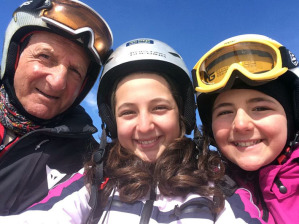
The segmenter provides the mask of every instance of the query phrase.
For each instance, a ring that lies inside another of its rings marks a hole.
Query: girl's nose
[[[153,124],[151,115],[148,113],[140,113],[137,126],[137,131],[144,133],[145,133],[152,130],[154,126],[154,124]]]
[[[234,130],[238,131],[239,132],[251,130],[253,126],[252,120],[250,116],[242,109],[238,109],[232,124]]]

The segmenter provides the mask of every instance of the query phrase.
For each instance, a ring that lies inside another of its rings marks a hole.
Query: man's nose
[[[63,65],[57,65],[59,66],[52,67],[49,72],[49,74],[47,77],[47,81],[50,85],[53,90],[60,91],[65,89],[67,84],[67,75],[68,69]]]

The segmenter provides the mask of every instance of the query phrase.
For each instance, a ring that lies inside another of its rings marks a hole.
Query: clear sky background
[[[114,39],[113,49],[114,49],[123,43],[130,40],[138,38],[153,38],[165,42],[175,49],[183,58],[190,71],[200,57],[216,44],[225,39],[236,35],[252,33],[266,35],[278,41],[290,49],[299,58],[299,0],[145,0],[141,1],[135,0],[81,0],[96,10],[106,21],[109,25],[113,33]],[[0,0],[1,5],[0,24],[0,50],[2,58],[2,49],[4,34],[7,26],[12,16],[12,12],[25,1],[19,0]],[[93,119],[95,125],[100,129],[101,121],[98,115],[96,100],[98,81],[82,103],[82,105],[87,111]],[[94,137],[99,140],[99,131]],[[198,118],[198,124],[201,124]]]

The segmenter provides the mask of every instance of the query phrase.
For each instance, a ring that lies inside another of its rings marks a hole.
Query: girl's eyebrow
[[[154,103],[160,103],[158,102],[165,103],[169,103],[171,102],[167,99],[162,98],[158,97],[159,98],[152,99],[151,102]]]
[[[263,101],[271,103],[274,103],[274,101],[270,99],[262,97],[255,97],[257,98],[252,98],[248,100],[247,99],[247,103],[262,102]]]
[[[116,111],[118,111],[123,108],[125,107],[129,107],[135,105],[132,103],[124,103],[120,105],[116,108],[115,107]]]
[[[219,108],[228,106],[232,106],[234,104],[230,103],[228,103],[224,102],[226,103],[221,103],[217,105],[214,107],[213,106],[212,112],[213,112]]]
[[[159,98],[155,98],[150,101],[150,103],[157,103],[161,102],[165,103],[170,104],[170,101],[167,99],[162,98],[158,97]],[[116,108],[117,111],[123,108],[124,107],[128,107],[136,105],[134,103],[126,102],[118,106],[118,108]]]
[[[254,97],[256,98],[251,98],[248,100],[246,100],[246,103],[250,103],[261,102],[266,101],[264,102],[274,103],[274,101],[270,99],[262,97]],[[232,103],[224,102],[225,103],[221,103],[217,105],[214,107],[213,108],[212,112],[213,112],[217,109],[223,107],[230,106],[234,105]]]

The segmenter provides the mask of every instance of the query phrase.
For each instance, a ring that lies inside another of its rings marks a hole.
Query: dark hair
[[[219,161],[217,156],[200,155],[197,160],[198,152],[195,151],[194,141],[184,136],[177,139],[167,147],[155,163],[145,162],[133,153],[124,149],[117,140],[110,150],[105,165],[104,172],[109,178],[107,185],[100,193],[100,202],[103,208],[107,201],[107,199],[114,187],[117,187],[121,201],[131,203],[146,196],[150,189],[158,186],[161,193],[166,196],[180,196],[184,197],[191,192],[199,194],[203,196],[208,196],[215,195],[222,199],[222,194],[210,185],[210,181],[217,180],[222,174],[218,168]],[[218,206],[218,209],[222,208],[222,203]]]

